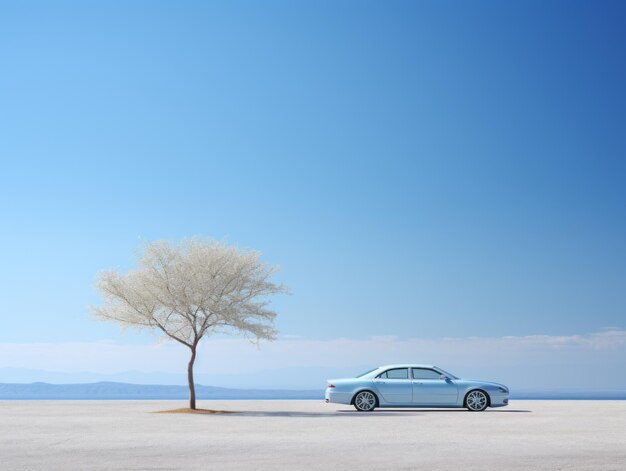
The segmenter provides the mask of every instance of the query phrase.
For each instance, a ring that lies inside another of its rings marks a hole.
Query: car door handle
[[[414,384],[424,384],[422,382],[416,381],[411,382]]]

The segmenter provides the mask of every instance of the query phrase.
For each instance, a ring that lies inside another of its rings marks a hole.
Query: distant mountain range
[[[0,383],[0,400],[134,400],[171,400],[188,398],[188,386],[170,385],[148,385],[106,381],[80,384],[53,384],[41,382],[29,383]],[[321,389],[303,390],[277,389],[238,389],[196,385],[196,395],[199,400],[240,399],[260,400],[265,399],[301,399],[322,400],[325,392]],[[511,399],[533,399],[620,400],[626,399],[626,390],[545,390],[543,391],[512,391]]]
[[[0,400],[57,399],[92,400],[125,400],[140,399],[144,400],[157,399],[187,399],[189,392],[187,386],[168,385],[148,385],[114,382],[101,382],[82,384],[54,384],[37,382],[28,384],[12,383],[0,383]],[[323,390],[306,390],[232,389],[200,385],[196,385],[196,399],[315,399],[322,400],[324,396]]]
[[[548,389],[544,390],[520,390],[511,392],[511,399],[518,399],[522,400],[526,399],[549,400],[626,400],[626,390],[616,390],[612,389],[608,390],[599,389],[595,390],[585,390],[565,389],[553,390]]]

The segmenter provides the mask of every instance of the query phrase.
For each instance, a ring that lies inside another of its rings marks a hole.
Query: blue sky
[[[261,250],[266,261],[283,266],[280,279],[292,288],[292,296],[276,299],[277,325],[284,337],[325,341],[393,336],[399,340],[514,336],[583,336],[626,329],[626,140],[625,5],[620,2],[399,2],[157,2],[15,2],[0,5],[0,160],[3,268],[0,272],[0,344],[95,342],[110,339],[126,344],[150,345],[153,338],[92,320],[87,307],[99,300],[92,286],[98,269],[132,267],[134,250],[144,241],[202,235]],[[626,360],[626,346],[622,344],[613,356],[618,365]],[[6,355],[0,367],[12,366]]]

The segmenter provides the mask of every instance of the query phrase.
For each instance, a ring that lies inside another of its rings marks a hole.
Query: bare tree
[[[195,390],[193,370],[198,344],[203,337],[219,332],[232,332],[241,333],[255,341],[262,339],[273,340],[277,333],[272,323],[277,313],[268,309],[268,295],[287,292],[286,286],[272,283],[269,278],[279,269],[261,262],[259,252],[241,250],[215,241],[195,238],[186,240],[177,245],[164,241],[153,242],[145,246],[139,257],[137,268],[125,274],[110,270],[99,273],[96,285],[104,300],[103,306],[93,308],[95,315],[100,318],[117,322],[123,325],[153,329],[189,348],[191,355],[188,365],[188,378],[191,410],[196,408]]]

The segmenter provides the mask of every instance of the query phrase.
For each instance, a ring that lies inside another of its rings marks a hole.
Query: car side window
[[[412,374],[414,379],[440,379],[441,373],[431,369],[419,368],[412,368]]]
[[[396,369],[391,369],[384,372],[379,375],[378,378],[391,379],[408,379],[408,369],[406,368],[398,368]]]

